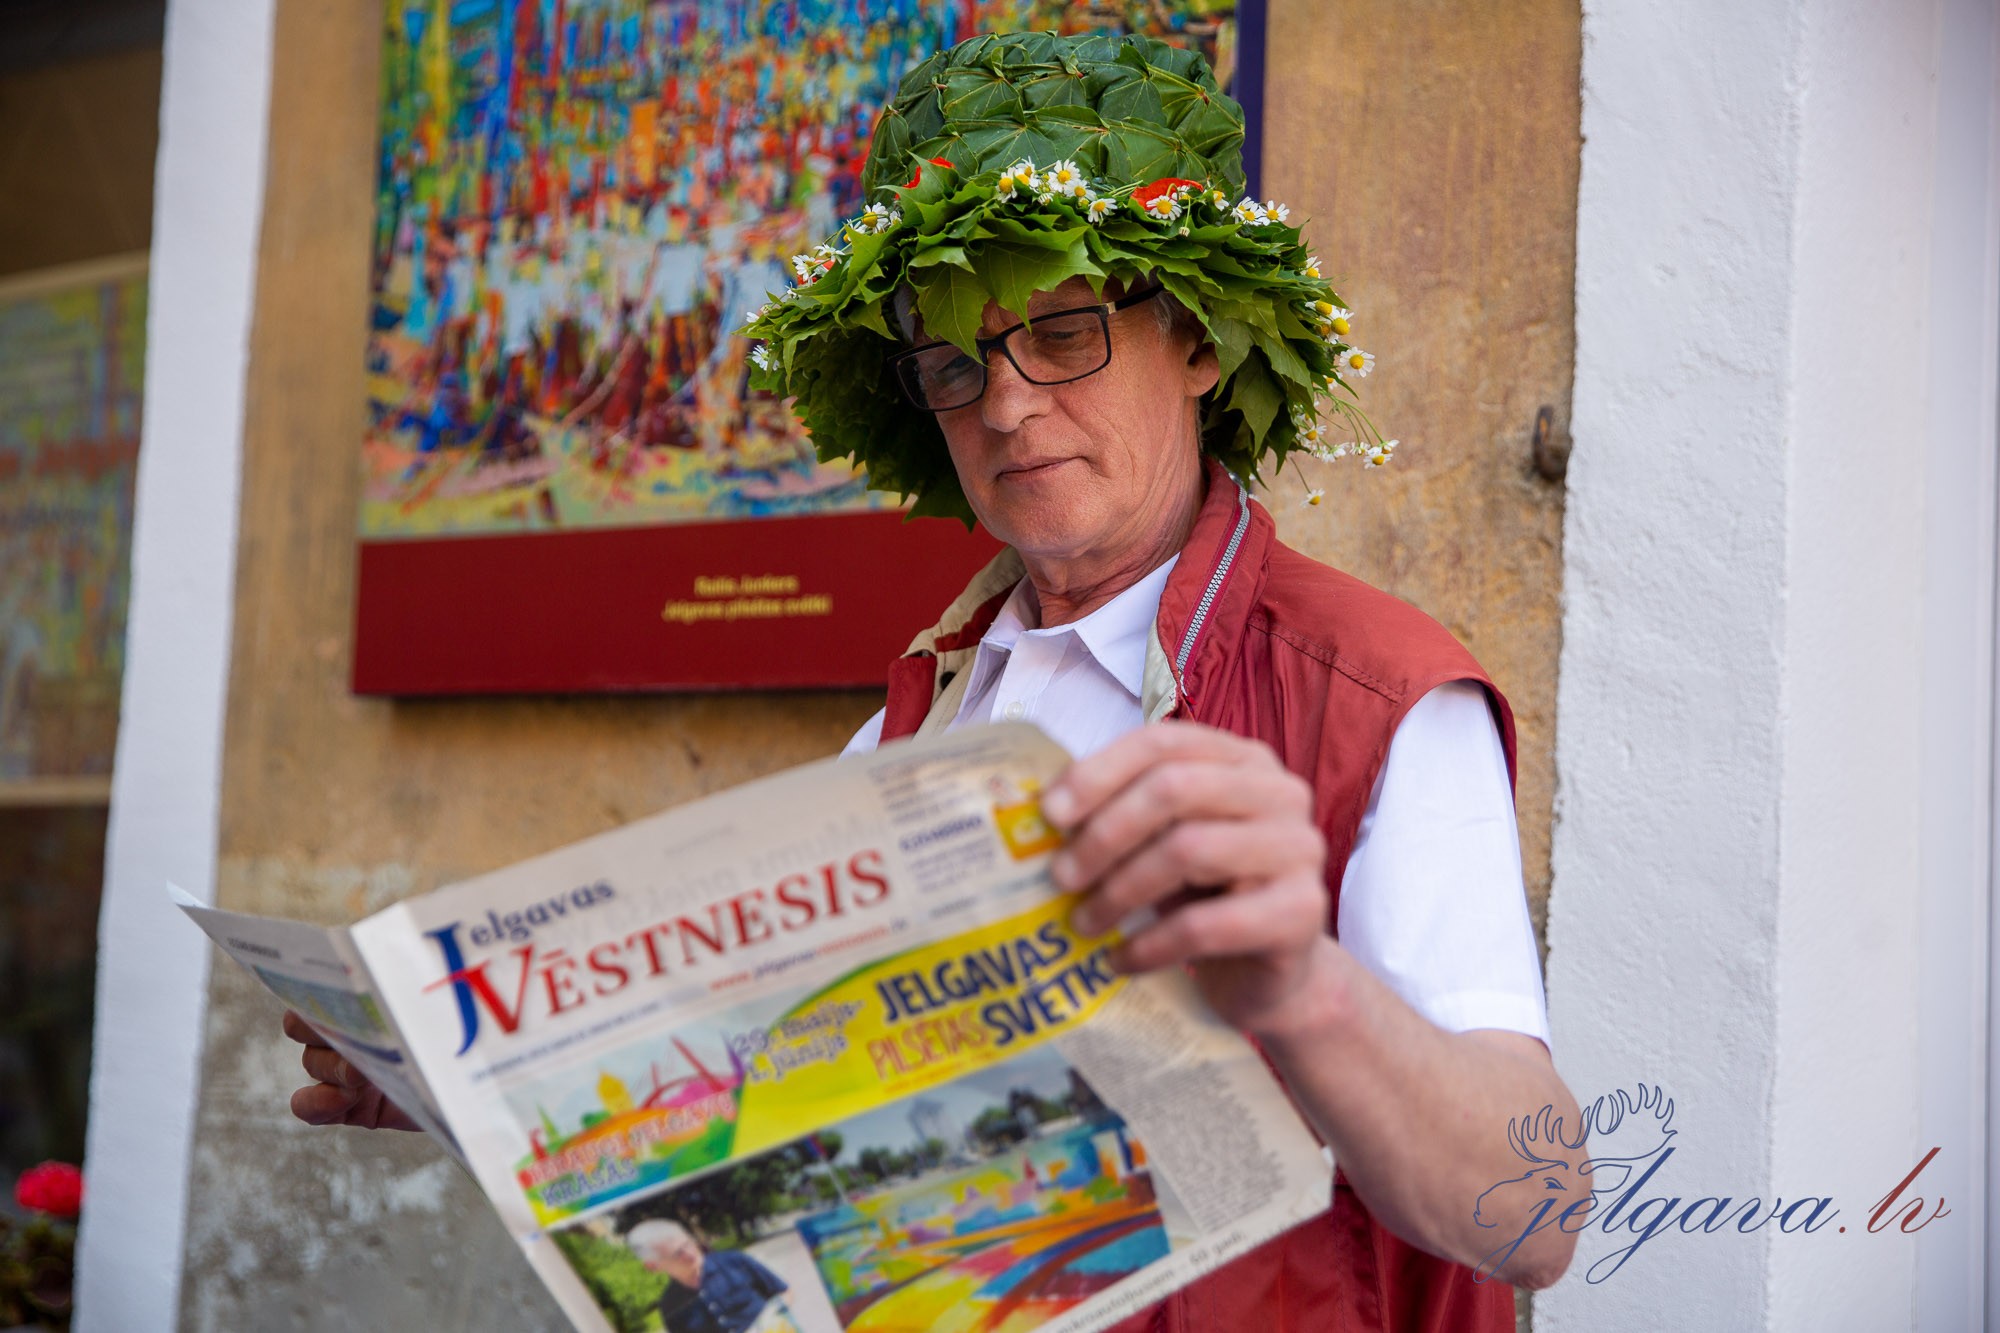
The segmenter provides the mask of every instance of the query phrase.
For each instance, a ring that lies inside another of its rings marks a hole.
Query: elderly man
[[[998,719],[1032,719],[1079,756],[1042,802],[1069,842],[1052,867],[1086,932],[1127,928],[1114,957],[1124,970],[1186,966],[1218,1013],[1258,1042],[1340,1165],[1330,1209],[1121,1325],[1122,1330],[1509,1330],[1512,1282],[1545,1287],[1567,1268],[1575,1238],[1541,1213],[1497,1220],[1481,1192],[1520,1173],[1508,1121],[1550,1107],[1575,1126],[1577,1106],[1553,1066],[1512,810],[1512,715],[1490,680],[1446,631],[1414,609],[1285,547],[1243,481],[1295,453],[1384,461],[1388,450],[1344,395],[1373,359],[1350,343],[1350,319],[1280,206],[1240,198],[1242,119],[1198,56],[1137,38],[975,38],[913,70],[880,122],[862,184],[876,202],[833,241],[793,261],[800,282],[754,318],[756,385],[792,395],[822,457],[861,460],[875,485],[917,496],[916,512],[973,516],[1008,547],[891,669],[888,701],[848,748]],[[366,1101],[323,1087],[301,1114],[367,1119]],[[1346,418],[1363,438],[1349,446],[1322,445],[1322,412]]]
[[[1384,462],[1388,450],[1344,395],[1373,364],[1282,206],[1241,198],[1241,117],[1197,56],[1136,38],[974,38],[912,72],[879,123],[862,184],[877,202],[832,242],[793,261],[800,282],[753,320],[759,385],[793,395],[822,458],[859,458],[876,484],[918,495],[918,512],[970,514],[1008,546],[891,670],[888,704],[849,747],[1005,718],[1034,720],[1079,758],[1044,797],[1044,813],[1070,836],[1053,869],[1085,931],[1130,927],[1115,956],[1126,970],[1188,966],[1218,1013],[1258,1041],[1341,1164],[1332,1209],[1140,1316],[1130,1328],[1511,1329],[1511,1293],[1468,1268],[1492,1257],[1505,1280],[1542,1287],[1563,1273],[1575,1242],[1557,1226],[1498,1225],[1474,1203],[1487,1187],[1521,1174],[1507,1122],[1549,1106],[1575,1126],[1575,1103],[1554,1069],[1512,811],[1512,719],[1497,689],[1446,631],[1410,607],[1285,548],[1241,480],[1295,452]],[[1336,448],[1321,443],[1322,413],[1345,417],[1362,439]]]
[[[795,1327],[777,1299],[787,1289],[784,1282],[757,1260],[738,1251],[706,1250],[683,1226],[667,1220],[647,1220],[633,1227],[625,1236],[626,1245],[650,1270],[666,1274],[672,1281],[661,1297],[660,1310],[666,1333],[782,1333]]]

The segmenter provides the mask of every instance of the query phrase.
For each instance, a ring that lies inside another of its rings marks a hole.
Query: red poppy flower
[[[919,166],[916,173],[904,188],[914,188],[919,184],[921,176],[921,166]],[[955,164],[947,160],[939,158],[933,158],[928,161],[934,165],[950,168]]]
[[[17,1182],[15,1194],[17,1204],[24,1208],[62,1218],[74,1218],[79,1214],[83,1195],[83,1176],[78,1168],[70,1164],[50,1161],[33,1167],[22,1174]]]
[[[1153,200],[1180,188],[1201,189],[1200,183],[1182,178],[1160,178],[1135,190],[1131,198],[1142,207]]]

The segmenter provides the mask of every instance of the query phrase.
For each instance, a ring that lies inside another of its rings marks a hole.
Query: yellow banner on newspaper
[[[1071,931],[1067,919],[1073,900],[1060,897],[1021,915],[893,956],[862,968],[803,1000],[766,1031],[761,1050],[740,1052],[744,1073],[731,1156],[744,1157],[1023,1053],[1089,1019],[1124,983],[1107,962],[1108,939],[1087,940]]]

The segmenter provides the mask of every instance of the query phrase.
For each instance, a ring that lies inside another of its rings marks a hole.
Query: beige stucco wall
[[[347,693],[362,385],[378,31],[376,7],[343,0],[286,0],[278,6],[269,174],[249,380],[238,597],[225,748],[219,903],[229,907],[343,922],[390,901],[836,748],[880,700],[866,693],[388,703]],[[1537,912],[1546,892],[1561,493],[1529,468],[1529,437],[1537,406],[1568,416],[1580,24],[1575,0],[1527,0],[1501,7],[1273,2],[1265,189],[1315,219],[1311,232],[1384,364],[1366,384],[1370,409],[1405,450],[1386,474],[1334,468],[1329,506],[1295,509],[1297,481],[1283,480],[1270,498],[1288,539],[1429,609],[1472,646],[1513,699],[1522,724],[1522,825]],[[225,967],[214,972],[188,1222],[183,1311],[192,1328],[545,1328],[559,1320],[466,1179],[415,1137],[305,1128],[285,1115],[297,1050],[277,1037],[274,1006]]]
[[[1534,471],[1531,446],[1538,409],[1553,408],[1552,447],[1566,445],[1574,346],[1572,306],[1579,127],[1580,14],[1576,0],[1514,0],[1494,5],[1273,1],[1266,105],[1265,190],[1311,218],[1307,233],[1356,317],[1357,339],[1381,359],[1361,388],[1370,418],[1401,446],[1390,468],[1366,473],[1343,464],[1306,465],[1329,489],[1319,509],[1296,507],[1304,486],[1289,471],[1268,497],[1285,540],[1425,609],[1470,647],[1514,706],[1519,728],[1519,813],[1531,905],[1539,934],[1545,917],[1552,801],[1555,674],[1560,627],[1562,488]]]

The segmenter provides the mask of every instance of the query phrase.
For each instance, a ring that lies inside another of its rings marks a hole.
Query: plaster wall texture
[[[1946,0],[1941,6],[1931,275],[1929,452],[1925,467],[1924,720],[1920,1046],[1923,1065],[1920,1144],[1967,1144],[1968,1150],[1933,1162],[1925,1177],[1933,1192],[1956,1200],[1956,1229],[1930,1228],[1917,1253],[1918,1328],[1970,1327],[2000,1315],[2000,1294],[1987,1289],[2000,1268],[2000,1177],[1992,1165],[2000,1140],[2000,1061],[1993,1057],[2000,997],[1993,984],[2000,920],[1992,899],[1995,693],[1995,565],[1966,555],[1996,549],[1996,501],[2000,494],[2000,281],[2000,9],[1987,0]]]
[[[177,0],[167,22],[148,321],[148,352],[122,706],[100,923],[91,1104],[86,1158],[94,1185],[78,1243],[78,1333],[110,1333],[173,1327],[181,1268],[181,1235],[208,949],[167,901],[161,881],[171,879],[201,894],[214,883],[226,676],[232,629],[243,392],[263,188],[271,8],[260,0]]]
[[[1796,183],[1787,496],[1788,604],[1781,734],[1783,751],[1777,988],[1779,1056],[1770,1122],[1773,1192],[1833,1194],[1852,1234],[1774,1239],[1769,1280],[1771,1327],[1908,1327],[1913,1316],[1916,1237],[1865,1231],[1866,1210],[1919,1160],[1919,919],[1913,901],[1921,876],[1923,605],[1925,546],[1931,235],[1940,5],[1848,0],[1799,6],[1794,88],[1801,128]],[[1869,310],[1867,346],[1901,348],[1902,354],[1855,374],[1856,342],[1847,326],[1860,291]],[[1884,447],[1910,458],[1911,466],[1881,467]]]
[[[1908,1236],[1864,1234],[1867,1209],[1917,1161],[1919,1135],[1923,738],[1924,594],[1945,562],[1991,568],[1991,538],[1927,548],[1926,489],[1936,465],[1929,429],[1939,5],[1863,3],[1586,8],[1583,165],[1578,228],[1576,438],[1567,521],[1557,829],[1549,936],[1552,1023],[1568,1080],[1584,1101],[1619,1085],[1659,1082],[1676,1101],[1677,1155],[1643,1196],[1831,1197],[1842,1212],[1820,1235],[1667,1234],[1595,1287],[1590,1266],[1635,1237],[1586,1231],[1572,1278],[1536,1300],[1537,1328],[1560,1331],[1658,1319],[1711,1328],[1911,1327],[1916,1243]],[[1949,610],[1976,619],[1990,573]],[[1956,884],[1961,905],[1983,893],[1983,874]]]
[[[1574,335],[1572,300],[1579,137],[1580,14],[1576,0],[1528,0],[1497,6],[1279,1],[1270,5],[1262,190],[1290,205],[1356,319],[1357,340],[1382,358],[1361,387],[1364,410],[1401,449],[1387,470],[1304,462],[1303,473],[1328,490],[1320,508],[1298,508],[1306,482],[1289,468],[1265,496],[1287,543],[1420,606],[1465,642],[1509,699],[1519,726],[1518,813],[1531,908],[1540,931],[1547,896],[1562,568],[1563,484],[1534,472],[1531,447],[1538,409],[1551,408],[1553,447],[1567,448]]]
[[[374,5],[287,0],[277,6],[269,161],[245,427],[239,569],[220,809],[219,901],[229,907],[337,921],[836,748],[881,700],[869,693],[393,702],[354,698],[346,692],[370,221],[378,20]],[[1407,450],[1387,473],[1334,472],[1328,509],[1296,510],[1297,480],[1283,479],[1269,496],[1289,541],[1421,604],[1467,640],[1509,693],[1523,720],[1522,819],[1533,883],[1545,878],[1561,488],[1532,475],[1526,459],[1537,407],[1567,415],[1579,44],[1575,3],[1523,3],[1496,14],[1443,5],[1329,7],[1285,0],[1272,6],[1266,190],[1310,217],[1323,257],[1358,279],[1346,287],[1385,366],[1366,383],[1370,408]],[[550,1328],[557,1317],[470,1185],[415,1138],[301,1127],[285,1114],[298,1051],[277,1035],[275,1007],[221,968],[210,986],[180,1311],[186,1328]],[[935,608],[912,608],[913,631]]]
[[[1552,1029],[1566,1079],[1584,1105],[1616,1088],[1671,1079],[1683,1141],[1700,1144],[1705,1176],[1727,1192],[1768,1181],[1775,1032],[1781,677],[1785,615],[1785,443],[1791,430],[1786,353],[1791,321],[1792,175],[1799,129],[1788,77],[1798,40],[1791,6],[1589,6],[1584,15],[1583,145],[1577,246],[1577,367],[1565,550],[1566,589],[1557,746],[1560,787],[1548,945]],[[1670,1308],[1691,1327],[1748,1328],[1762,1307],[1765,1237],[1688,1237],[1590,1287],[1588,1267],[1613,1246],[1586,1232],[1570,1277],[1536,1299],[1540,1330],[1592,1329]]]

